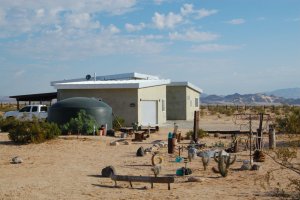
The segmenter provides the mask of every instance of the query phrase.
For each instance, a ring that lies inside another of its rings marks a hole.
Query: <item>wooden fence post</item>
[[[269,129],[269,149],[275,149],[276,147],[276,138],[275,129],[272,124],[271,126],[270,124]]]

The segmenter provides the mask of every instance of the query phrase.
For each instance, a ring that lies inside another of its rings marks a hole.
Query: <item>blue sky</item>
[[[118,73],[133,72],[146,73],[178,81],[189,81],[203,89],[205,93],[213,94],[248,93],[253,93],[300,86],[300,0],[199,0],[195,1],[175,0],[77,0],[53,0],[49,1],[27,0],[0,0],[0,95],[13,95],[55,91],[50,85],[50,81],[83,77],[87,74],[105,75]]]

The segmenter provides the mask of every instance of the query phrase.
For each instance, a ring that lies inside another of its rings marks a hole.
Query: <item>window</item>
[[[162,103],[162,111],[166,111],[166,102],[163,98]]]
[[[25,106],[27,107],[23,107],[19,112],[30,112],[31,106]]]
[[[38,106],[33,106],[32,108],[32,112],[37,112],[38,110]]]
[[[199,99],[197,98],[195,98],[195,107],[199,107]]]
[[[47,107],[46,106],[42,106],[41,108],[41,112],[47,112]]]

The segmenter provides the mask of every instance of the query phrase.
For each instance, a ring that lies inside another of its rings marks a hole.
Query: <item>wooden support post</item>
[[[263,116],[265,114],[261,113],[259,114],[260,116],[259,129],[257,129],[257,149],[261,150],[262,148],[262,130]]]
[[[193,136],[193,140],[196,144],[198,142],[198,138],[199,124],[199,118],[200,118],[199,116],[200,112],[198,111],[194,111],[194,125]]]
[[[275,129],[271,124],[269,127],[269,149],[275,149],[276,147],[276,140]]]
[[[17,99],[17,110],[19,110],[20,109],[19,102]]]

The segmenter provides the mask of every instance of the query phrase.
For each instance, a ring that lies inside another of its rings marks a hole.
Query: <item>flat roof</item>
[[[92,80],[90,81],[84,81],[72,82],[58,83],[54,83],[53,86],[57,89],[111,89],[130,88],[143,88],[157,86],[162,85],[166,85],[170,83],[170,80],[120,80],[96,81]]]
[[[200,88],[189,82],[172,82],[166,86],[185,86],[190,88],[200,93],[203,93],[203,90]]]
[[[88,80],[84,77],[85,78],[69,79],[57,81],[53,81],[51,82],[51,86],[53,86],[58,83],[66,83],[73,82],[92,81],[100,81],[119,80],[159,80],[159,76],[155,76],[144,74],[133,72],[131,73],[125,73],[112,75],[96,76],[96,78],[91,75],[91,79],[89,80]]]

